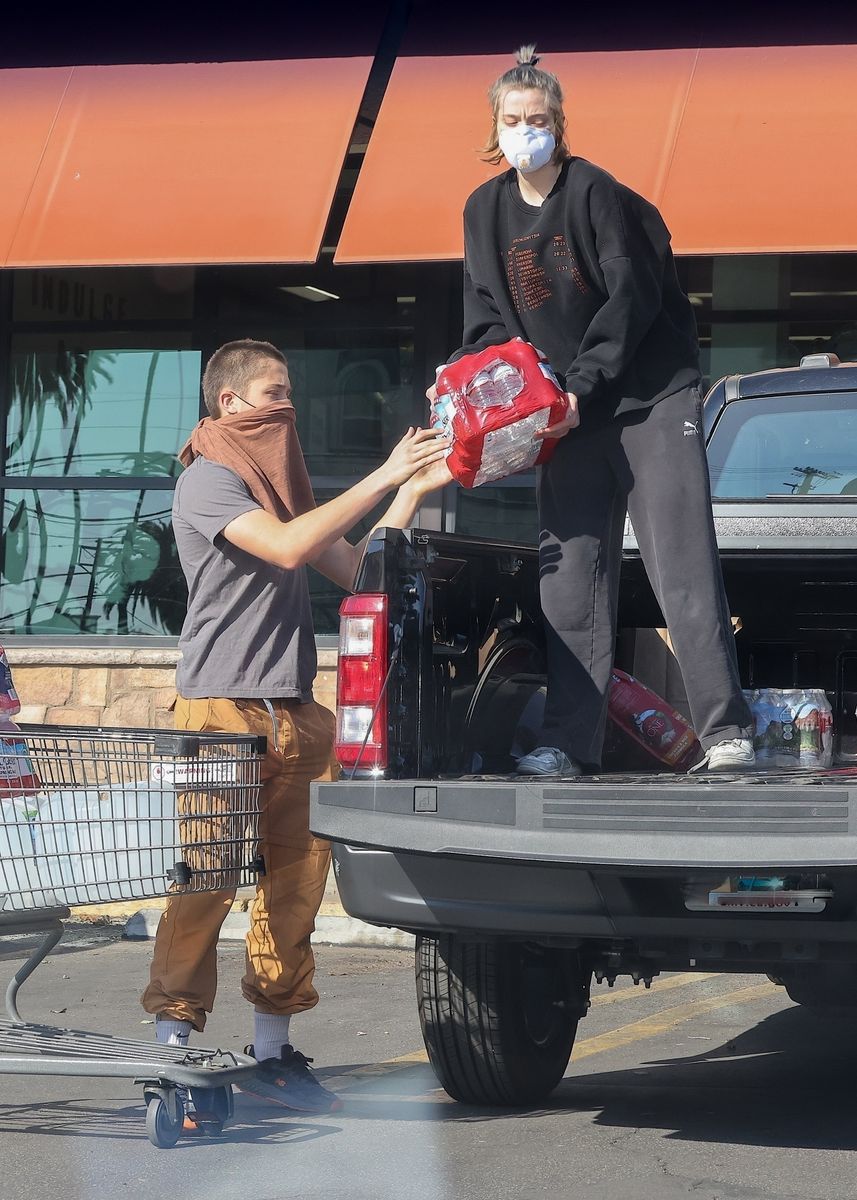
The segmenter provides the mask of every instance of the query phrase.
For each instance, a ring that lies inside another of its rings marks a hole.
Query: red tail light
[[[383,687],[388,668],[387,628],[388,630],[387,595],[366,593],[347,597],[340,606],[340,637],[338,665],[336,755],[341,766],[348,767],[385,769],[387,765],[387,705]]]

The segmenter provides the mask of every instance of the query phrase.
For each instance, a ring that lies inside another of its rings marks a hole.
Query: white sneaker
[[[721,741],[711,746],[701,761],[693,767],[689,773],[695,773],[703,771],[714,772],[732,772],[752,769],[755,765],[756,757],[752,741],[746,738],[735,738]]]
[[[521,775],[544,776],[567,778],[576,777],[582,775],[582,768],[559,749],[554,747],[540,747],[520,758],[517,764],[516,773]]]

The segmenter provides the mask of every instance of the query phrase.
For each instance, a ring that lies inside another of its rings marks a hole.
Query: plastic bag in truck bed
[[[611,674],[608,701],[608,718],[603,755],[604,770],[611,771],[650,770],[654,767],[684,773],[702,758],[703,751],[694,731],[683,717],[654,692],[639,681],[615,667]]]
[[[832,765],[833,723],[832,709],[825,692],[818,689],[782,689],[764,688],[744,691],[754,718],[754,744],[758,768],[826,769]]]
[[[464,357],[442,368],[436,381],[437,397],[432,406],[432,423],[453,439],[446,461],[454,478],[466,488],[476,487],[547,461],[555,450],[556,440],[536,438],[535,433],[563,419],[567,411],[567,399],[545,358],[531,345],[519,338]]]

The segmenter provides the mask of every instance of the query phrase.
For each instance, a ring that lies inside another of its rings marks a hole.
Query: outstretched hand
[[[415,472],[403,487],[414,494],[419,499],[453,481],[453,477],[448,464],[447,458],[445,456]]]
[[[566,393],[568,404],[566,415],[561,421],[555,424],[535,433],[536,438],[548,438],[557,439],[562,437],[571,430],[578,427],[580,423],[580,417],[578,399],[574,393]]]
[[[393,449],[386,462],[380,469],[383,474],[386,485],[391,488],[401,486],[418,472],[442,462],[451,443],[441,430],[409,427],[405,434]],[[438,483],[433,486],[442,486]]]

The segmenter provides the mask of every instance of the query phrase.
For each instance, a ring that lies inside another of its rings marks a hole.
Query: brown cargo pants
[[[332,712],[315,703],[273,699],[271,713],[263,700],[193,699],[177,698],[174,726],[179,730],[261,734],[268,738],[268,750],[262,764],[260,840],[267,873],[259,879],[246,942],[246,968],[241,993],[258,1011],[286,1015],[309,1009],[319,1001],[313,983],[314,959],[309,940],[323,895],[330,859],[329,844],[309,833],[309,784],[317,778],[330,779],[336,769],[332,756],[335,722]],[[146,1012],[191,1022],[200,1032],[213,1005],[217,986],[217,940],[235,895],[235,888],[218,891],[170,896],[157,930],[149,984],[141,999]]]

